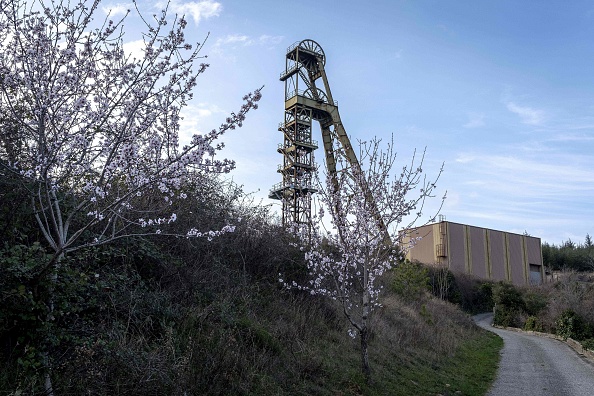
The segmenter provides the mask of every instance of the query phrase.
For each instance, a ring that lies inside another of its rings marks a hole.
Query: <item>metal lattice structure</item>
[[[333,99],[325,70],[326,57],[320,45],[314,41],[307,39],[293,44],[287,49],[285,70],[279,77],[285,84],[285,113],[284,122],[279,125],[279,131],[283,132],[283,143],[279,145],[278,150],[283,156],[283,162],[277,171],[283,175],[283,181],[275,185],[270,191],[269,198],[282,200],[282,220],[285,225],[293,223],[308,224],[311,220],[311,197],[316,191],[312,184],[313,174],[316,170],[313,151],[318,147],[316,141],[312,139],[312,121],[318,121],[321,130],[327,170],[335,187],[338,187],[337,172],[349,172],[349,169],[360,169],[359,163],[342,123],[338,109],[338,103]],[[337,150],[341,150],[347,161],[338,161],[346,165],[343,169],[337,169]],[[321,86],[315,84],[321,79]]]

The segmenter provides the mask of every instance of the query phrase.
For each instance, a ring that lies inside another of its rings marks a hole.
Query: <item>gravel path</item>
[[[491,327],[493,314],[481,314],[473,318],[478,325],[499,335],[504,341],[498,375],[492,387],[486,396],[511,396],[515,395],[528,396],[554,395],[559,396],[594,396],[594,366],[579,355],[563,342],[556,340],[523,333],[499,329]]]

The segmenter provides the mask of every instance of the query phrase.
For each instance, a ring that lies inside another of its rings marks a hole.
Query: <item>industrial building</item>
[[[528,285],[541,284],[545,278],[540,238],[451,222],[447,221],[442,217],[439,222],[419,227],[413,230],[405,230],[404,245],[409,247],[405,258],[411,261],[417,261],[425,264],[446,267],[454,272],[470,274],[480,278],[497,281],[505,280],[517,285]]]

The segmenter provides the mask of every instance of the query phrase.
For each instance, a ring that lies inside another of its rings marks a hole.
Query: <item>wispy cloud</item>
[[[550,141],[563,142],[589,142],[594,141],[594,134],[587,135],[589,134],[565,133],[561,133],[556,135],[549,139]]]
[[[566,229],[583,229],[583,220],[592,208],[591,200],[594,195],[594,157],[588,155],[551,148],[545,155],[541,152],[528,152],[518,145],[477,151],[460,153],[454,160],[443,177],[442,185],[448,189],[448,196],[457,198],[445,203],[444,212],[451,220],[511,231],[517,230],[521,231],[525,230],[548,241],[558,241],[561,236],[554,234],[543,234],[542,229],[551,229],[551,225],[558,224],[560,231]]]
[[[224,37],[218,39],[215,43],[215,47],[220,47],[226,45],[237,45],[239,44],[245,46],[249,46],[254,44],[254,40],[249,37],[250,36],[244,35],[240,35],[234,34],[236,35],[228,35]]]
[[[476,128],[481,127],[485,125],[485,115],[481,113],[470,113],[468,116],[468,122],[462,126],[465,128]]]
[[[280,43],[284,40],[284,36],[275,36],[263,34],[257,37],[240,34],[232,34],[218,38],[215,42],[210,52],[213,55],[217,55],[224,58],[228,61],[232,62],[236,62],[237,58],[236,59],[237,50],[246,47],[259,47],[269,49],[275,48]]]
[[[131,3],[119,3],[113,4],[109,3],[101,7],[102,11],[106,14],[111,15],[109,16],[124,15],[135,6]]]
[[[529,107],[520,106],[515,103],[510,101],[511,102],[507,102],[506,106],[508,110],[518,115],[522,120],[523,124],[534,125],[540,125],[544,122],[545,116],[545,112],[541,110],[536,109]]]
[[[219,48],[228,45],[235,46],[239,45],[244,46],[248,46],[257,45],[273,47],[279,44],[284,40],[284,36],[273,36],[264,34],[259,36],[258,38],[254,38],[246,35],[235,34],[231,34],[224,37],[219,38],[215,43],[215,47]]]
[[[284,36],[261,35],[258,40],[260,44],[268,46],[275,46],[279,44],[284,40]]]
[[[223,8],[221,3],[213,0],[205,0],[184,2],[180,0],[171,0],[168,6],[170,11],[176,14],[185,15],[189,15],[197,26],[202,20],[217,16],[219,16]],[[134,4],[130,2],[131,3],[108,3],[100,8],[104,13],[112,16],[125,14],[130,10],[134,8]],[[158,8],[165,8],[168,4],[165,2],[158,2],[153,5]]]
[[[178,14],[190,15],[197,26],[202,20],[217,16],[219,16],[223,8],[222,4],[216,1],[210,0],[206,0],[185,2],[177,0],[173,0],[170,4],[170,9],[174,12]]]
[[[219,119],[213,118],[211,116],[220,117],[222,115],[226,114],[225,111],[216,105],[205,103],[198,103],[194,104],[191,104],[183,109],[181,116],[182,116],[181,126],[182,136],[179,137],[183,144],[195,133],[203,133],[213,127],[213,122],[216,124]]]

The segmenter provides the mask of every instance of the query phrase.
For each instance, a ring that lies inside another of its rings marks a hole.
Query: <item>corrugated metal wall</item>
[[[491,279],[498,281],[508,279],[506,266],[507,260],[504,233],[500,231],[488,230],[489,244],[489,259],[491,267]]]
[[[468,226],[467,229],[468,235],[467,239],[469,240],[470,250],[471,254],[469,255],[470,261],[470,273],[478,277],[485,279],[489,278],[487,265],[486,234],[486,229],[472,226]]]
[[[508,249],[508,266],[511,277],[510,281],[515,284],[525,284],[526,282],[525,276],[526,266],[524,258],[524,252],[522,240],[522,235],[506,233]]]
[[[541,284],[544,279],[544,268],[542,258],[542,254],[540,240],[534,237],[525,236],[526,255],[528,263],[529,268],[530,284]]]
[[[448,222],[447,232],[448,250],[448,258],[450,270],[460,272],[467,272],[467,252],[465,227],[461,224],[453,223]]]
[[[407,255],[407,259],[432,265],[440,262],[440,259],[447,264],[450,270],[457,272],[468,273],[484,279],[501,280],[506,280],[518,285],[534,283],[537,278],[536,270],[540,269],[541,279],[544,279],[540,239],[533,237],[449,222],[444,222],[421,227],[414,232],[412,236],[423,237]],[[438,246],[442,241],[445,246],[445,257],[438,257]]]
[[[435,251],[433,231],[433,225],[427,225],[418,228],[410,233],[409,238],[422,238],[416,242],[414,248],[409,251],[406,256],[410,261],[417,261],[428,264],[435,264]],[[406,243],[408,243],[407,239]]]

